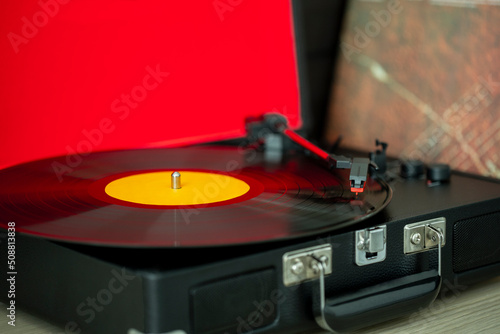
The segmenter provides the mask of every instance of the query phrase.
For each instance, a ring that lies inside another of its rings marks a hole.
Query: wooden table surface
[[[446,296],[437,299],[429,308],[421,310],[412,315],[378,325],[356,332],[356,334],[377,333],[381,334],[440,333],[500,333],[500,276],[498,278],[460,289],[453,292],[448,292]],[[18,308],[16,315],[16,327],[8,325],[7,311],[5,305],[0,303],[1,312],[0,323],[0,333],[45,334],[63,334],[64,330]],[[319,331],[314,334],[324,333]]]

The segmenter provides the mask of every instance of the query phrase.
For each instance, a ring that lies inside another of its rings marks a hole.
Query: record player
[[[295,59],[290,3],[285,1],[266,5],[236,1],[210,3],[211,18],[204,17],[208,8],[190,9],[188,4],[167,5],[160,1],[99,4],[55,1],[49,6],[33,5],[34,19],[21,28],[22,40],[12,35],[12,93],[25,77],[16,80],[13,73],[43,49],[39,61],[49,67],[40,69],[21,95],[14,95],[7,103],[17,100],[26,111],[38,102],[50,120],[41,131],[35,116],[19,134],[43,133],[69,144],[29,150],[24,156],[12,150],[11,159],[0,172],[0,212],[2,272],[1,289],[8,292],[14,284],[14,296],[2,294],[2,302],[33,311],[61,325],[65,333],[300,333],[322,329],[333,332],[345,332],[412,313],[432,303],[440,290],[500,275],[500,255],[496,240],[500,210],[500,182],[451,170],[444,164],[426,165],[418,161],[400,161],[386,157],[387,144],[377,141],[372,152],[326,151],[305,138],[313,127],[309,110],[298,111],[297,62],[301,62],[300,48]],[[81,124],[60,113],[70,106],[82,114]],[[48,73],[58,78],[55,88],[42,85]],[[63,66],[55,66],[49,59],[63,51]],[[58,134],[53,123],[59,116],[67,121]],[[132,50],[125,37],[141,44],[140,52]],[[192,40],[177,37],[176,28],[181,27]],[[257,16],[260,23],[272,18],[274,30],[254,21]],[[38,32],[28,39],[24,34],[32,24]],[[78,40],[60,34],[61,28],[71,31]],[[167,59],[173,64],[168,72],[159,61]],[[66,97],[60,90],[78,83],[80,89],[68,89]],[[78,105],[93,88],[96,96]],[[92,85],[80,83],[102,73]],[[19,100],[23,93],[33,97],[34,102]],[[187,25],[181,13],[188,12],[192,20]],[[41,25],[42,11],[51,25]],[[206,60],[200,59],[200,44],[206,52]],[[81,136],[74,138],[68,135],[74,130]],[[129,79],[127,69],[136,67]],[[114,62],[126,53],[123,63]],[[64,60],[70,53],[78,56]]]

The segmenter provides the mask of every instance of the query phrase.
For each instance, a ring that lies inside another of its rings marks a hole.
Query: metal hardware
[[[429,235],[431,240],[436,239],[436,243],[438,251],[438,268],[436,277],[434,270],[424,273],[414,274],[418,279],[406,280],[403,286],[400,278],[386,283],[383,291],[376,285],[373,290],[368,290],[364,297],[367,301],[380,296],[384,304],[392,303],[397,307],[399,302],[403,306],[405,302],[411,301],[414,302],[415,298],[432,297],[432,302],[436,297],[442,282],[442,246],[444,241],[442,232],[431,225],[427,227],[430,231]],[[353,322],[353,314],[361,321],[363,321],[363,317],[370,318],[362,312],[365,312],[359,304],[355,307],[351,306],[349,311],[336,312],[334,309],[340,306],[349,305],[349,301],[359,302],[360,298],[359,294],[355,294],[351,295],[352,299],[344,295],[335,300],[328,300],[329,305],[327,307],[324,272],[326,264],[321,258],[315,258],[317,267],[320,273],[319,280],[319,294],[313,294],[313,313],[317,324],[326,331],[333,333],[338,333],[332,328],[336,328],[336,321],[339,320],[340,326],[342,331],[342,321],[345,325],[346,318]],[[400,293],[398,297],[388,297],[395,291],[403,291],[404,295]],[[425,294],[421,295],[419,290],[415,290],[416,286],[420,289],[425,288]],[[371,312],[373,308],[367,308],[366,312]],[[419,237],[414,237],[416,242]]]
[[[429,235],[430,235],[432,240],[437,242],[436,246],[438,246],[438,274],[441,278],[442,262],[442,244],[444,240],[443,236],[444,236],[442,232],[436,228],[432,226],[429,226],[430,231]]]
[[[324,263],[324,274],[327,275],[332,273],[332,248],[330,244],[325,244],[318,246],[312,247],[290,252],[284,254],[282,259],[283,263],[283,282],[285,286],[295,285],[305,281],[319,278],[321,270],[318,266],[318,259],[321,259],[322,263]]]
[[[316,264],[319,270],[319,274],[320,304],[320,314],[315,317],[317,324],[322,328],[332,333],[336,333],[328,324],[325,318],[325,305],[326,307],[325,286],[324,277],[325,275],[327,264],[320,259],[315,259]]]
[[[404,227],[404,254],[411,254],[426,251],[434,248],[438,248],[438,245],[444,246],[446,241],[445,239],[446,231],[446,219],[443,217],[433,219],[415,223],[409,224]]]
[[[273,133],[269,133],[264,136],[265,147],[264,145],[264,160],[268,162],[275,162],[277,163],[281,161],[283,157],[285,151],[283,141],[283,135]]]
[[[355,261],[358,266],[362,266],[383,261],[385,260],[386,256],[386,225],[379,226],[355,231],[355,243],[356,247],[355,252]]]
[[[174,189],[181,189],[181,174],[178,172],[176,171],[171,174],[171,188]]]
[[[419,245],[421,242],[421,234],[417,232],[411,235],[411,243],[415,245]]]
[[[293,263],[291,267],[291,272],[295,275],[301,275],[304,270],[304,265],[300,258],[296,258],[292,261]]]

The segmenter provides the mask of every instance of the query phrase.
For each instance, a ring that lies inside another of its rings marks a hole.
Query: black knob
[[[445,164],[432,164],[428,166],[427,171],[427,180],[430,182],[445,182],[449,181],[451,174],[451,170],[449,165]]]
[[[424,174],[424,164],[422,161],[418,160],[409,160],[405,161],[402,161],[400,168],[400,175],[405,178],[418,178]]]

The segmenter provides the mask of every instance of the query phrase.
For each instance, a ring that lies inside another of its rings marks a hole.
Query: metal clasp
[[[355,243],[356,247],[355,252],[355,261],[358,266],[362,266],[383,261],[386,259],[386,238],[387,231],[386,225],[379,226],[356,231],[355,234]]]

